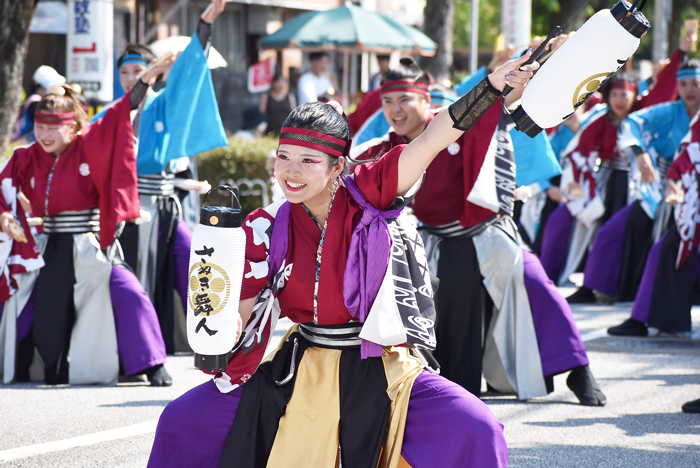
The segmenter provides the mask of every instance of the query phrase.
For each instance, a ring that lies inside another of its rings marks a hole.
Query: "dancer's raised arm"
[[[472,90],[463,96],[456,102],[449,106],[448,111],[437,114],[425,131],[408,145],[402,153],[399,162],[399,176],[397,194],[403,196],[416,182],[440,151],[456,140],[476,122],[499,98],[506,84],[515,89],[508,97],[509,101],[517,99],[539,65],[537,62],[526,66],[522,65],[530,58],[531,50],[520,58],[509,61],[496,71],[489,75]]]

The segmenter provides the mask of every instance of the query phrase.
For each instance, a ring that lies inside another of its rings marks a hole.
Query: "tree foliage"
[[[532,0],[532,35],[546,36],[554,26],[563,24],[578,8],[583,0]],[[479,0],[479,48],[493,48],[500,30],[499,0]],[[677,49],[680,39],[685,32],[682,27],[684,19],[700,18],[700,3],[696,0],[673,0],[671,24],[669,26],[669,54]],[[454,32],[454,43],[456,47],[469,47],[470,40],[471,0],[456,0]],[[589,18],[599,10],[612,7],[617,0],[590,0],[587,6],[571,20],[565,29],[567,32],[578,28]],[[650,58],[653,35],[654,11],[654,0],[649,0],[644,8],[644,12],[653,27],[643,39],[636,57]]]
[[[0,0],[0,154],[4,154],[12,131],[20,104],[22,74],[24,67],[24,59],[28,43],[30,23],[38,0]]]
[[[424,32],[438,44],[437,52],[434,57],[424,57],[420,65],[429,72],[439,81],[448,78],[448,71],[451,67],[453,59],[453,39],[455,16],[455,0],[427,0],[424,10]]]

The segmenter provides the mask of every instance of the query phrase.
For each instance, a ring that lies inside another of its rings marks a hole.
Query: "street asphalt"
[[[511,467],[606,467],[656,468],[661,467],[700,467],[700,414],[686,414],[679,411],[684,402],[700,398],[700,340],[687,337],[665,336],[626,338],[607,336],[603,331],[629,317],[630,303],[612,306],[589,305],[574,307],[574,314],[587,346],[591,367],[608,400],[606,407],[582,407],[566,386],[566,374],[555,377],[555,391],[546,397],[521,402],[510,396],[484,396],[484,400],[503,424],[509,448]],[[146,467],[158,417],[168,402],[206,380],[207,376],[194,369],[191,355],[168,357],[167,367],[174,380],[174,386],[166,388],[150,388],[146,382],[101,386],[50,387],[42,384],[0,385],[0,467]],[[693,313],[693,328],[700,328],[699,310]],[[282,321],[276,335],[278,339],[289,322]]]

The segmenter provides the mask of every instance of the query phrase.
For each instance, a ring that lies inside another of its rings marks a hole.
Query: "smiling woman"
[[[287,199],[249,214],[243,227],[247,235],[245,269],[239,311],[245,328],[228,364],[215,378],[170,403],[160,418],[149,466],[233,466],[251,468],[261,466],[397,466],[402,456],[413,468],[472,466],[491,468],[508,466],[502,426],[479,399],[443,377],[427,371],[421,350],[435,348],[435,310],[422,242],[414,229],[397,219],[414,196],[423,172],[438,153],[465,131],[464,119],[474,123],[505,87],[505,74],[514,71],[514,87],[524,87],[537,65],[517,72],[528,57],[509,63],[486,84],[491,90],[488,96],[476,92],[467,96],[483,105],[471,113],[459,107],[436,117],[429,129],[406,146],[397,147],[377,161],[354,167],[351,175],[343,174],[350,143],[349,126],[338,103],[307,103],[296,108],[284,122],[274,170]],[[296,322],[273,357],[261,364],[272,329],[281,314]]]
[[[118,266],[117,249],[109,249],[115,241],[118,223],[139,216],[135,173],[136,167],[130,113],[144,96],[147,85],[142,82],[90,126],[72,88],[65,85],[52,87],[37,107],[35,122],[36,144],[16,149],[0,175],[4,185],[9,182],[13,189],[0,195],[0,222],[5,242],[14,238],[13,248],[26,248],[40,258],[10,256],[10,272],[23,274],[10,278],[12,297],[2,297],[4,309],[21,311],[19,317],[9,313],[5,329],[13,332],[0,334],[0,345],[10,356],[0,369],[4,383],[28,380],[35,347],[43,363],[44,379],[47,384],[66,384],[111,383],[118,378],[120,363],[127,375],[145,372],[153,385],[170,385],[173,381],[164,369],[165,347],[159,332],[155,310],[132,273]],[[26,210],[43,219],[42,232],[34,237],[28,227]],[[16,190],[23,193],[28,202],[18,205],[9,195]],[[24,236],[17,236],[12,228],[21,226]]]

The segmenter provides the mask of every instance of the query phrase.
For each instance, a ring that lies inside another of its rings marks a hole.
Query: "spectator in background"
[[[334,88],[333,84],[324,74],[328,64],[328,56],[326,52],[314,52],[310,54],[311,70],[303,74],[300,78],[297,87],[298,96],[300,104],[317,101],[317,97],[325,93],[329,88]]]
[[[267,134],[275,133],[279,134],[283,123],[289,114],[296,106],[296,99],[294,95],[289,92],[287,82],[283,75],[277,73],[273,79],[271,91],[262,95],[259,107],[259,112],[267,117]]]
[[[380,71],[371,78],[369,90],[371,91],[378,88],[380,84],[382,79],[390,70],[389,66],[390,60],[390,55],[386,54],[382,55],[376,55]]]
[[[34,113],[38,104],[47,93],[52,86],[64,84],[67,80],[53,68],[46,65],[41,65],[35,72],[32,79],[33,86],[29,96],[24,102],[22,109],[13,134],[12,141],[26,138],[30,143],[35,140],[33,131],[34,123]]]
[[[259,109],[254,106],[250,106],[243,111],[243,123],[240,129],[236,131],[233,135],[234,138],[242,139],[247,141],[251,141],[265,134],[265,131],[267,127],[267,117],[261,113]]]

